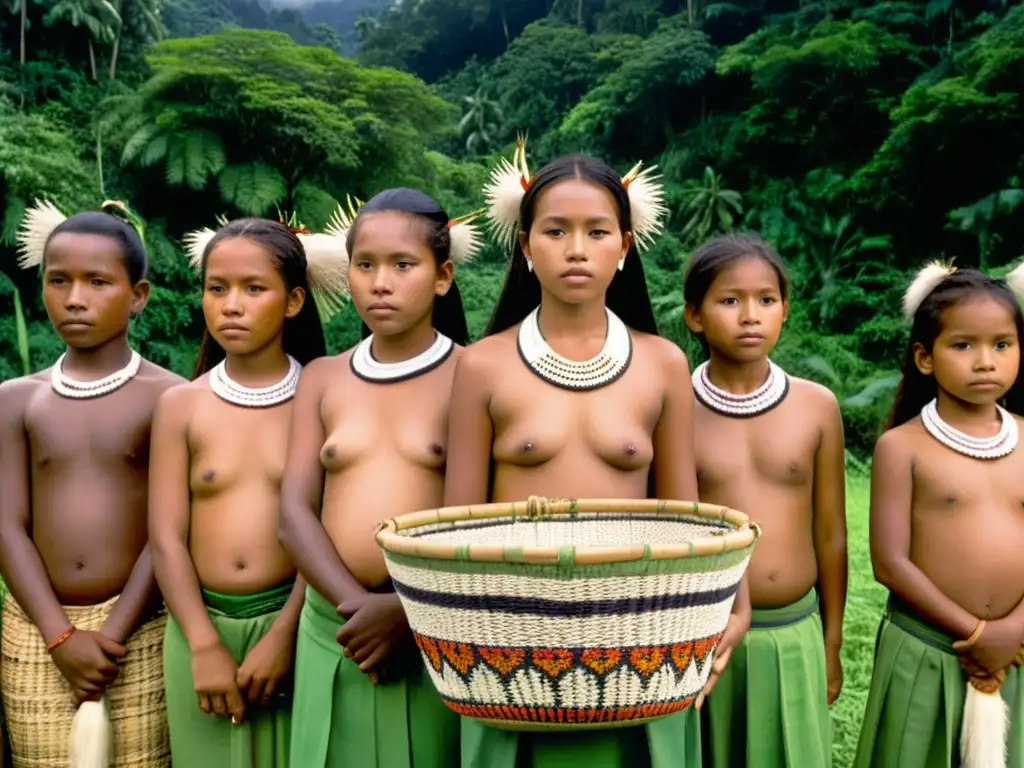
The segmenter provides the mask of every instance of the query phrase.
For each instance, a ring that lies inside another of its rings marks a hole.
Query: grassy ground
[[[832,711],[834,742],[834,768],[850,768],[854,758],[871,675],[875,638],[886,595],[886,590],[875,582],[870,561],[868,533],[869,483],[867,477],[848,476],[847,491],[847,514],[849,569],[849,583],[844,624],[844,644],[842,654],[844,681],[842,692]]]

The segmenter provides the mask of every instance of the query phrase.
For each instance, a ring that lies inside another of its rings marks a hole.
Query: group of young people
[[[127,327],[149,298],[145,251],[137,232],[118,216],[89,211],[66,218],[42,205],[23,229],[23,266],[41,268],[45,309],[67,349],[51,369],[0,385],[0,571],[4,583],[0,667],[3,726],[14,768],[68,766],[68,733],[79,704],[101,701],[109,712],[116,766],[358,768],[681,767],[808,768],[831,765],[830,707],[839,694],[847,572],[843,427],[836,397],[824,387],[789,375],[769,358],[788,314],[789,284],[780,256],[755,234],[718,236],[689,256],[683,287],[686,321],[709,355],[692,373],[683,351],[658,334],[638,249],[655,238],[665,212],[655,178],[634,168],[625,178],[590,156],[560,157],[531,176],[522,144],[485,190],[493,233],[511,254],[506,281],[483,338],[470,345],[454,270],[480,246],[479,232],[415,189],[393,188],[338,216],[328,232],[313,235],[267,219],[243,219],[189,237],[206,326],[191,382],[141,358],[127,343]],[[574,733],[501,731],[446,708],[430,683],[374,537],[376,521],[420,509],[532,497],[700,499],[745,511],[763,530],[696,706],[643,725]],[[857,758],[857,768],[949,768],[956,765],[966,680],[998,689],[1012,711],[1007,765],[1024,766],[1024,689],[1015,666],[1024,636],[1024,459],[1016,449],[1023,400],[1018,375],[1024,318],[1008,283],[973,270],[929,266],[907,293],[912,330],[891,421],[878,443],[872,476],[871,543],[876,576],[892,593],[879,632],[875,671]],[[326,355],[322,322],[345,299],[364,323],[362,342],[338,356]]]

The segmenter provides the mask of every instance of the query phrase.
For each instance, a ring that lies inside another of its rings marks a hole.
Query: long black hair
[[[618,174],[604,162],[585,155],[571,155],[556,160],[543,167],[532,179],[520,205],[520,229],[528,234],[532,225],[537,197],[546,188],[557,182],[573,179],[587,180],[599,184],[611,193],[617,204],[620,228],[623,232],[632,231],[632,221],[628,193]],[[606,306],[634,330],[658,336],[657,325],[647,288],[643,267],[634,239],[621,270],[616,272],[606,293]],[[538,279],[528,268],[521,246],[517,241],[514,247],[505,282],[485,335],[499,333],[518,324],[541,302],[541,291]]]
[[[943,317],[946,311],[962,302],[982,296],[986,296],[1004,305],[1013,316],[1019,343],[1024,343],[1024,316],[1017,298],[1002,279],[992,278],[975,269],[959,269],[944,278],[922,302],[914,316],[902,366],[902,376],[885,429],[890,429],[905,423],[917,416],[925,405],[937,396],[938,386],[934,376],[921,373],[916,364],[914,349],[917,343],[930,353],[937,338],[943,329]],[[1024,378],[1018,376],[1004,397],[1004,407],[1015,414],[1024,415]]]
[[[448,214],[429,196],[417,190],[399,187],[382,191],[362,205],[348,233],[347,240],[348,253],[352,253],[360,222],[365,215],[378,212],[396,212],[416,217],[424,224],[425,242],[433,254],[437,267],[451,259],[451,239]],[[432,325],[436,331],[447,336],[457,344],[464,346],[469,343],[469,333],[460,293],[453,277],[449,291],[443,296],[435,296],[432,317]],[[364,321],[362,325],[362,337],[366,338],[371,333]]]
[[[53,238],[62,233],[88,234],[107,237],[117,242],[121,250],[123,262],[132,286],[137,284],[146,277],[148,265],[145,247],[136,230],[118,217],[99,211],[85,211],[73,215],[56,226],[49,235],[44,247],[44,254]]]
[[[218,244],[233,237],[244,237],[262,246],[283,279],[288,292],[300,287],[306,292],[302,308],[296,316],[285,321],[282,346],[285,353],[290,355],[303,365],[326,354],[326,345],[322,326],[314,298],[309,289],[306,253],[299,238],[284,224],[272,220],[256,218],[244,218],[232,221],[220,229],[207,244],[203,253],[201,267],[201,284],[205,285],[206,268],[209,256]],[[202,376],[225,358],[225,351],[205,328],[192,380]]]

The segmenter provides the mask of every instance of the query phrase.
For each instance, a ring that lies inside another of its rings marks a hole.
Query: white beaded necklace
[[[436,368],[446,361],[452,353],[455,345],[451,338],[435,330],[435,340],[426,350],[407,360],[389,363],[378,362],[372,355],[373,334],[361,341],[352,352],[350,359],[350,367],[354,374],[361,379],[376,383],[393,383],[410,379],[428,372]]]
[[[787,396],[789,389],[789,378],[781,368],[769,359],[769,373],[764,383],[753,392],[737,395],[720,388],[713,384],[709,375],[709,360],[697,367],[692,377],[692,385],[695,396],[701,403],[711,410],[722,415],[738,418],[748,418],[762,414],[778,406]]]
[[[538,319],[540,306],[529,314],[520,325],[517,338],[519,352],[526,365],[538,376],[548,382],[565,389],[580,391],[595,389],[608,385],[622,375],[628,367],[632,357],[632,339],[627,326],[606,306],[607,328],[605,344],[597,356],[585,361],[573,361],[559,354],[549,346],[540,330]]]
[[[238,406],[255,408],[273,406],[287,401],[293,398],[297,390],[302,366],[288,354],[289,368],[283,379],[276,383],[262,388],[250,388],[235,382],[227,373],[226,360],[222,361],[210,371],[209,381],[211,389],[221,399]]]
[[[997,404],[997,410],[1001,418],[1001,427],[997,434],[989,437],[980,438],[969,435],[953,427],[943,420],[937,411],[937,402],[934,398],[921,410],[921,417],[924,427],[936,440],[961,454],[980,459],[997,459],[1009,454],[1018,446],[1019,430],[1015,417]]]
[[[99,397],[111,393],[131,380],[139,371],[142,360],[141,355],[136,351],[132,349],[130,359],[126,366],[99,380],[85,382],[74,379],[63,373],[62,366],[67,353],[63,353],[58,359],[51,370],[51,386],[56,393],[64,397],[76,399],[83,399]]]

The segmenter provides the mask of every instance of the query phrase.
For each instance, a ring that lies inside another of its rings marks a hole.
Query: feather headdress
[[[1024,261],[1023,261],[1008,273],[1004,278],[1005,283],[1018,298],[1024,299]]]
[[[517,139],[516,147],[512,161],[502,158],[499,164],[492,172],[484,191],[488,203],[487,214],[493,234],[501,246],[509,250],[513,248],[521,227],[520,214],[522,199],[532,182],[526,158],[525,139],[521,134]],[[656,166],[641,170],[643,163],[639,162],[620,180],[627,192],[631,210],[632,232],[638,249],[644,250],[652,244],[655,236],[662,230],[663,222],[668,210],[664,204],[664,189],[660,182],[661,175],[655,174]]]
[[[36,200],[35,204],[25,211],[17,236],[19,246],[18,265],[22,268],[38,267],[43,261],[46,243],[56,227],[68,219],[51,201]],[[116,200],[105,200],[100,206],[100,211],[119,218],[135,230],[144,242],[145,225],[141,218],[132,212],[124,202]]]
[[[918,309],[924,301],[938,286],[944,279],[955,272],[957,268],[950,263],[946,264],[940,261],[933,261],[923,267],[917,274],[905,292],[903,299],[903,311],[907,320],[911,322]]]
[[[478,226],[471,223],[486,210],[481,208],[448,222],[451,243],[450,248],[451,261],[458,263],[468,262],[480,250],[483,244],[482,233]],[[326,232],[347,242],[348,233],[364,201],[346,197],[347,208],[340,205],[331,218]],[[346,249],[346,259],[350,258]]]
[[[348,292],[348,259],[344,236],[340,238],[331,233],[313,233],[303,226],[297,226],[294,214],[286,222],[282,215],[279,220],[294,233],[303,246],[307,261],[307,277],[322,323],[326,322],[343,308]],[[191,267],[198,272],[202,265],[203,254],[216,231],[208,228],[187,233],[182,240]],[[220,228],[229,223],[225,217],[221,216],[216,219]]]

